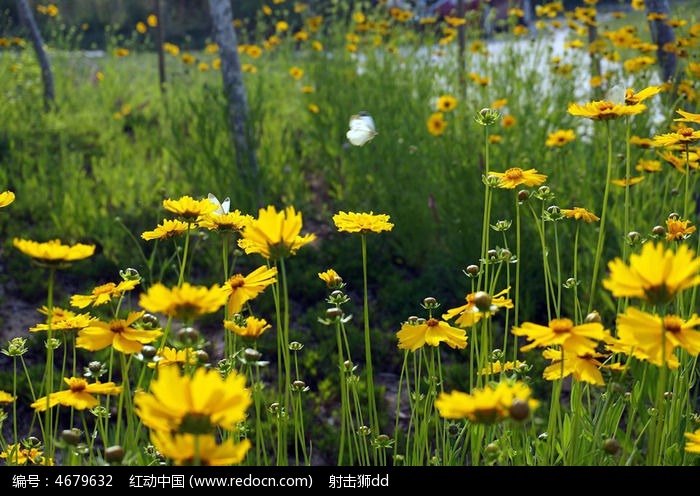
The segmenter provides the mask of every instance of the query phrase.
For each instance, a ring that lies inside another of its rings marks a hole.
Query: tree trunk
[[[242,177],[251,190],[256,192],[258,206],[262,200],[262,185],[260,181],[256,154],[251,137],[248,104],[238,52],[237,38],[233,25],[233,17],[231,5],[231,0],[208,0],[214,33],[214,38],[218,45],[221,62],[221,69],[225,93],[228,103],[228,117],[231,128],[232,138],[236,153],[236,162]]]
[[[669,0],[645,0],[646,10],[647,15],[654,13],[666,15],[666,19],[649,21],[649,27],[653,43],[657,44],[657,56],[662,76],[664,82],[672,81],[676,75],[677,58],[675,52],[668,52],[663,49],[664,45],[675,42],[675,35],[672,27],[668,26],[666,23],[670,16]]]
[[[25,26],[29,32],[32,44],[36,54],[41,70],[44,92],[44,107],[47,112],[51,108],[55,101],[55,92],[53,76],[50,65],[44,46],[43,40],[30,6],[27,0],[16,0],[17,7],[21,21]]]
[[[161,0],[154,0],[155,13],[158,21],[158,24],[156,28],[158,64],[159,78],[159,85],[161,93],[165,91],[166,74],[165,70],[164,41],[164,30],[165,28],[162,16],[162,8]]]

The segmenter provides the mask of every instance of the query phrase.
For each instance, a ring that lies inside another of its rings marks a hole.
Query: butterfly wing
[[[217,209],[212,213],[219,215],[223,215],[229,213],[230,202],[230,198],[226,198],[223,203],[219,201],[217,197],[209,192],[208,196],[208,200],[214,204],[217,205]]]
[[[373,118],[369,115],[365,113],[361,113],[351,117],[349,125],[350,129],[346,134],[348,141],[355,146],[362,146],[372,139],[377,134],[374,123]]]

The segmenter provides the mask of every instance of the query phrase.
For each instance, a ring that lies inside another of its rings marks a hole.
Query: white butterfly
[[[212,213],[218,215],[224,215],[229,213],[230,203],[230,198],[226,197],[224,201],[220,202],[214,194],[208,193],[208,200],[219,207]]]
[[[372,139],[377,135],[373,118],[366,112],[363,111],[351,117],[349,124],[350,129],[346,134],[348,141],[355,146],[362,146]]]
[[[624,104],[626,95],[626,89],[624,85],[620,84],[616,84],[610,88],[607,92],[605,100],[615,104]]]

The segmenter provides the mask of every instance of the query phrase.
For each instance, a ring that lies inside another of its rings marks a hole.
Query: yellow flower
[[[193,348],[187,348],[179,350],[171,347],[165,347],[160,349],[154,358],[154,361],[148,363],[148,368],[163,367],[174,365],[178,366],[187,364],[190,365],[196,365],[198,361]]]
[[[467,339],[466,332],[462,329],[452,327],[446,322],[440,321],[434,318],[431,318],[422,323],[416,322],[405,322],[397,333],[397,338],[399,339],[398,348],[415,351],[422,347],[426,344],[435,347],[444,342],[452,348],[463,349],[467,346]]]
[[[569,318],[551,319],[548,326],[525,322],[519,327],[514,327],[511,332],[517,336],[525,336],[532,342],[520,349],[524,352],[529,351],[537,347],[547,347],[560,345],[564,350],[582,355],[595,353],[597,342],[605,339],[608,332],[600,323],[592,322],[575,326]]]
[[[639,114],[647,108],[644,104],[628,105],[606,101],[594,101],[583,105],[579,105],[574,103],[570,104],[568,108],[568,113],[575,116],[580,116],[594,120],[604,120],[615,119],[625,115],[632,115]]]
[[[644,0],[632,0],[631,3],[632,8],[635,10],[641,11],[645,10],[645,7]]]
[[[502,142],[502,136],[497,134],[490,134],[488,137],[488,142],[491,144],[497,144]]]
[[[232,275],[225,283],[222,288],[223,292],[228,296],[228,308],[229,316],[241,312],[245,303],[253,299],[265,290],[267,286],[271,285],[277,282],[276,276],[278,271],[275,267],[269,268],[263,265],[259,267],[246,276],[239,274]]]
[[[198,222],[198,226],[204,228],[214,231],[226,231],[241,232],[252,219],[251,215],[243,214],[238,210],[235,211],[222,214],[211,213],[199,218]]]
[[[167,42],[163,44],[163,49],[170,54],[174,56],[175,56],[179,55],[180,51],[180,50],[178,46]]]
[[[203,435],[183,434],[153,431],[150,438],[158,452],[179,466],[186,465],[192,465],[197,459],[202,466],[228,466],[241,463],[244,459],[251,446],[251,442],[247,438],[237,443],[234,437],[217,444],[214,435]]]
[[[198,70],[203,71],[208,71],[210,68],[209,64],[208,64],[204,62],[200,62],[198,65]]]
[[[632,186],[637,184],[647,179],[643,176],[636,176],[638,177],[633,177],[618,179],[612,179],[611,182],[613,184],[621,187]]]
[[[6,450],[0,453],[0,458],[7,459],[7,464],[16,466],[21,465],[37,465],[52,466],[54,465],[53,460],[44,458],[44,453],[37,448],[30,448],[24,447],[18,443],[8,445]]]
[[[307,107],[309,111],[315,114],[317,114],[320,112],[320,108],[315,104],[309,104]]]
[[[158,378],[150,382],[150,393],[138,392],[134,398],[135,410],[145,426],[156,431],[198,434],[210,434],[216,426],[230,431],[246,419],[246,411],[252,402],[249,392],[245,387],[246,377],[233,371],[224,379],[218,370],[198,368],[193,375],[182,374],[178,367],[166,367],[159,369]]]
[[[207,215],[215,211],[219,207],[208,199],[196,200],[191,197],[186,195],[177,200],[167,199],[162,201],[165,209],[178,215],[188,221],[195,221],[198,217]]]
[[[91,305],[98,306],[108,302],[115,298],[121,297],[125,292],[133,290],[139,283],[139,280],[125,280],[116,284],[112,282],[95,287],[89,295],[73,295],[70,301],[71,305],[78,308],[85,308]]]
[[[328,287],[334,289],[339,289],[342,285],[343,281],[341,277],[338,275],[334,269],[330,269],[326,271],[318,274],[320,279],[325,282]]]
[[[210,54],[215,54],[219,52],[219,47],[217,43],[208,43],[205,47],[205,53]]]
[[[635,93],[633,88],[628,88],[625,93],[625,103],[628,105],[633,105],[638,104],[654,95],[658,94],[662,90],[661,86],[651,86],[642,90],[638,93]]]
[[[100,383],[88,383],[85,379],[77,377],[64,378],[64,382],[68,385],[69,389],[51,394],[45,397],[40,398],[30,405],[37,412],[45,411],[47,408],[51,408],[59,404],[63,406],[69,406],[79,410],[89,409],[99,405],[99,401],[94,395],[106,394],[107,395],[115,395],[120,394],[122,390],[122,386],[116,386],[114,382]]]
[[[491,175],[499,178],[498,187],[508,189],[513,189],[518,186],[523,185],[530,187],[538,186],[545,182],[548,176],[541,174],[539,174],[536,169],[531,169],[525,170],[515,167],[517,168],[511,168],[502,173],[496,172],[490,172]]]
[[[652,173],[657,172],[661,172],[663,169],[659,160],[646,160],[641,158],[635,167],[636,171]]]
[[[152,14],[151,14],[147,16],[147,20],[146,21],[149,27],[157,27],[158,25],[158,19],[156,15]]]
[[[645,149],[650,148],[654,146],[653,140],[648,138],[644,138],[637,136],[632,136],[630,139],[630,144],[633,144]]]
[[[466,295],[466,305],[450,309],[441,317],[445,320],[450,320],[456,316],[460,316],[454,322],[461,327],[471,327],[480,321],[483,316],[487,317],[497,312],[499,308],[505,308],[510,309],[514,307],[512,300],[505,297],[511,288],[509,287],[491,297],[488,293],[482,292],[474,292]]]
[[[141,351],[144,344],[152,343],[163,334],[160,329],[146,330],[136,328],[132,325],[143,316],[145,312],[129,312],[127,319],[116,319],[109,322],[96,321],[89,326],[79,331],[76,341],[76,346],[91,351],[97,351],[112,346],[114,350],[127,354],[137,353]]]
[[[217,312],[226,302],[228,296],[217,283],[210,288],[203,286],[193,286],[185,281],[181,287],[176,287],[169,289],[161,283],[155,284],[149,288],[147,293],[141,293],[139,305],[147,311],[154,313],[161,313],[170,317],[177,317],[186,322],[202,315]]]
[[[624,61],[623,66],[625,70],[632,73],[641,71],[646,69],[650,67],[656,63],[656,61],[653,57],[645,56],[641,56],[639,57],[632,58]]]
[[[552,361],[550,365],[546,367],[543,373],[543,378],[550,381],[562,379],[571,375],[579,382],[586,382],[595,385],[606,385],[599,369],[603,364],[597,359],[605,356],[593,353],[579,354],[567,351],[563,351],[563,364],[562,361],[562,351],[549,348],[542,353],[544,358]]]
[[[675,348],[681,347],[694,357],[700,353],[700,333],[696,329],[700,323],[700,317],[694,313],[687,322],[675,315],[668,315],[664,317],[644,312],[629,306],[624,314],[619,314],[617,318],[617,328],[619,340],[626,345],[632,345],[635,351],[641,352],[647,361],[660,367],[672,361]]]
[[[521,415],[537,408],[539,402],[531,397],[531,391],[529,387],[521,382],[510,383],[506,381],[501,381],[495,387],[489,384],[482,388],[473,390],[470,395],[456,390],[449,393],[441,392],[435,402],[435,406],[441,417],[449,419],[459,419],[466,418],[475,423],[495,423],[511,416],[517,420],[523,420],[526,416]],[[514,408],[514,404],[518,406],[519,412]],[[528,408],[519,408],[518,403],[523,406]]]
[[[560,209],[561,214],[568,218],[573,218],[577,220],[581,220],[585,222],[590,223],[601,220],[595,215],[591,212],[583,208],[577,207],[572,208],[574,209]]]
[[[501,126],[504,128],[509,128],[514,126],[517,122],[516,118],[513,116],[509,114],[508,114],[503,117],[503,118],[501,122]]]
[[[244,338],[257,339],[267,330],[271,328],[265,319],[259,319],[250,315],[243,321],[238,321],[238,319],[224,321],[224,328]]]
[[[189,224],[185,222],[176,219],[174,220],[168,220],[166,219],[153,230],[143,232],[141,236],[144,240],[165,239],[182,234],[189,229]]]
[[[315,234],[307,234],[302,237],[300,233],[302,226],[302,214],[295,211],[294,207],[290,206],[283,211],[278,212],[273,205],[259,211],[258,218],[252,220],[243,232],[238,244],[247,254],[258,253],[267,259],[274,259],[285,258],[296,253],[298,249],[316,239]]]
[[[51,240],[47,242],[41,243],[29,240],[14,238],[13,245],[23,253],[43,263],[53,265],[80,260],[87,258],[93,255],[95,250],[95,245],[90,245],[79,243],[72,245],[65,245],[58,239]]]
[[[118,48],[113,51],[113,55],[118,58],[125,57],[129,55],[129,50],[125,48]]]
[[[664,250],[664,245],[660,243],[655,244],[648,242],[643,245],[641,254],[631,254],[629,267],[622,259],[617,258],[608,263],[609,277],[603,281],[604,288],[612,292],[612,296],[620,298],[629,297],[642,299],[652,304],[666,303],[672,300],[676,293],[700,284],[700,258],[695,258],[695,253],[685,245],[680,245],[675,253],[670,249]]]
[[[50,330],[66,332],[78,330],[90,326],[95,319],[89,313],[79,314],[57,307],[53,307],[51,311],[51,323],[38,324],[28,330],[31,332],[46,331]],[[48,308],[45,306],[38,310],[41,313],[48,316],[49,312]]]
[[[503,98],[495,101],[490,105],[490,108],[494,109],[498,109],[502,108],[507,104],[508,100],[507,98]]]
[[[426,124],[429,132],[434,136],[439,136],[443,134],[448,124],[444,118],[444,114],[441,112],[434,112],[429,118]]]
[[[509,361],[502,363],[498,360],[490,363],[480,371],[480,375],[488,375],[495,374],[517,370],[527,366],[527,363],[517,360],[515,362]]]
[[[10,191],[5,191],[1,193],[0,194],[0,208],[3,208],[9,205],[14,202],[15,198],[15,196],[14,192]]]
[[[316,40],[312,41],[312,48],[317,51],[323,51],[323,44],[320,42]]]
[[[246,48],[245,53],[252,58],[255,59],[259,58],[263,53],[263,49],[256,45],[251,45]]]
[[[257,68],[251,64],[243,64],[241,67],[241,68],[243,72],[247,72],[253,74],[257,72]]]
[[[700,429],[699,429],[692,433],[688,432],[683,435],[688,439],[685,445],[685,451],[692,453],[700,454]]]
[[[455,109],[457,105],[457,100],[454,96],[444,95],[439,98],[437,104],[437,110],[441,112],[447,112],[451,111]]]
[[[147,25],[143,22],[139,21],[136,25],[136,29],[139,33],[143,34],[147,32]]]
[[[181,57],[181,61],[186,64],[190,65],[194,64],[195,60],[196,60],[194,56],[188,53],[184,53]]]
[[[4,391],[0,390],[0,405],[4,405],[9,404],[15,401],[16,397],[11,395],[11,394]]]
[[[302,78],[304,73],[303,69],[300,68],[296,66],[295,66],[291,68],[290,67],[289,74],[294,80],[298,80]]]
[[[688,239],[692,233],[696,231],[696,227],[689,225],[692,221],[688,220],[682,220],[679,218],[668,218],[666,221],[666,239],[667,241]]]
[[[466,23],[466,19],[458,17],[448,16],[444,16],[444,19],[447,24],[453,27],[457,27],[465,24]]]
[[[683,117],[674,119],[674,121],[683,122],[688,122],[698,124],[700,124],[700,114],[696,114],[684,111],[680,109],[675,110]]]
[[[568,129],[566,130],[558,130],[548,134],[545,144],[548,147],[552,147],[557,146],[561,147],[574,140],[577,137],[572,129]]]
[[[276,32],[285,32],[289,29],[289,25],[286,21],[282,20],[281,20],[277,22],[275,26]]]
[[[345,212],[341,211],[333,216],[334,223],[339,232],[359,233],[367,233],[371,232],[380,233],[384,231],[391,231],[395,225],[389,222],[391,216],[384,214],[375,214],[371,211],[368,213],[363,213]]]
[[[654,136],[654,146],[669,146],[678,144],[687,145],[696,141],[700,140],[700,130],[695,130],[688,127],[681,127],[675,132],[658,135]]]

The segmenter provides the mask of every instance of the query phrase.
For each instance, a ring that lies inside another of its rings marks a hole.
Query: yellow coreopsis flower
[[[462,349],[467,346],[467,339],[466,332],[462,329],[456,328],[451,326],[446,322],[431,318],[424,322],[405,322],[397,333],[397,338],[399,339],[398,348],[415,351],[427,344],[427,345],[436,347],[443,341],[452,348]]]
[[[1,193],[0,194],[0,208],[3,208],[9,205],[14,202],[15,198],[15,196],[14,192],[10,191],[5,191]]]
[[[158,378],[150,382],[150,393],[138,392],[134,400],[136,414],[141,418],[144,425],[156,431],[196,434],[211,434],[216,426],[230,431],[246,419],[246,412],[252,401],[248,390],[245,386],[246,377],[233,371],[224,379],[218,370],[199,368],[192,375],[182,374],[178,367],[166,367],[159,369]]]
[[[189,222],[194,222],[198,217],[205,216],[215,211],[219,207],[208,199],[196,200],[186,194],[177,200],[167,199],[162,201],[165,209],[178,215]]]
[[[296,253],[298,249],[315,240],[316,236],[312,234],[300,235],[302,227],[302,213],[296,211],[291,205],[279,213],[273,205],[259,211],[258,218],[251,220],[243,232],[238,244],[247,254],[260,253],[264,258],[275,260],[287,257]]]
[[[147,16],[147,20],[146,21],[149,27],[157,27],[158,25],[158,19],[156,15],[152,14],[151,14]]]
[[[683,117],[674,119],[674,121],[681,122],[688,122],[698,124],[700,124],[700,114],[696,114],[692,113],[679,109],[675,111]]]
[[[138,23],[137,21],[136,28],[137,32],[144,34],[147,32],[147,26],[145,22],[139,21]]]
[[[97,351],[112,346],[114,350],[127,354],[137,353],[141,351],[144,344],[152,343],[163,334],[160,329],[146,330],[136,328],[132,325],[143,316],[145,312],[129,312],[127,319],[116,319],[109,322],[95,321],[89,326],[79,331],[76,341],[76,346],[91,351]]]
[[[700,428],[692,433],[689,432],[684,434],[687,439],[684,449],[688,452],[698,454],[700,454]]]
[[[87,258],[93,255],[95,250],[95,245],[90,245],[79,243],[72,245],[65,245],[58,239],[51,240],[43,243],[24,239],[14,238],[13,245],[23,253],[44,264],[62,266],[67,263]]]
[[[333,216],[334,223],[339,232],[359,233],[370,233],[368,232],[380,233],[384,231],[391,231],[395,225],[389,222],[391,216],[384,214],[375,214],[372,212],[364,213],[345,212],[341,211]]]
[[[531,391],[529,387],[521,382],[510,383],[507,381],[503,381],[494,386],[489,384],[482,388],[473,390],[471,394],[458,391],[447,393],[441,392],[435,402],[435,406],[441,417],[449,419],[459,419],[466,418],[475,423],[493,423],[511,417],[517,420],[524,420],[532,409],[537,408],[539,402],[531,397]],[[513,408],[517,404],[517,409]]]
[[[289,74],[294,80],[298,80],[302,78],[304,74],[304,70],[296,66],[293,67],[289,69]]]
[[[229,316],[241,312],[245,303],[256,297],[265,290],[268,286],[277,282],[277,270],[275,267],[269,268],[265,266],[261,266],[246,276],[239,274],[232,275],[224,284],[222,288],[223,292],[228,296],[228,308]]]
[[[185,281],[181,286],[170,289],[161,283],[155,284],[149,288],[147,293],[141,293],[139,305],[146,310],[153,313],[161,313],[170,317],[176,317],[187,322],[202,315],[217,312],[225,303],[228,296],[217,283],[210,288],[203,286],[193,286]]]
[[[178,46],[167,42],[163,44],[163,50],[174,56],[176,56],[180,54],[180,49]]]
[[[171,220],[166,219],[153,230],[144,232],[140,235],[144,240],[165,239],[175,236],[177,236],[188,230],[190,226],[188,223],[177,219]]]
[[[153,361],[148,363],[148,368],[163,367],[174,365],[178,366],[185,365],[196,365],[198,361],[193,348],[177,349],[166,346],[158,351]]]
[[[683,127],[674,132],[654,136],[654,146],[668,146],[680,144],[686,146],[699,140],[700,140],[700,130],[695,130],[688,127]]]
[[[91,325],[95,319],[89,313],[79,314],[54,306],[51,310],[51,319],[50,323],[39,324],[29,329],[30,332],[47,331],[51,328],[51,331],[59,331],[66,332],[79,330]],[[48,316],[49,312],[48,308],[45,306],[38,310],[41,313]]]
[[[548,134],[545,144],[548,147],[561,147],[567,144],[572,141],[576,138],[575,132],[571,128],[566,130],[558,130]]]
[[[434,112],[429,118],[426,123],[428,131],[434,136],[439,136],[443,134],[448,124],[448,123],[444,118],[444,114],[441,112]]]
[[[647,179],[643,176],[638,176],[636,177],[629,177],[618,179],[611,179],[611,184],[622,187],[633,186]]]
[[[259,319],[250,315],[242,322],[234,318],[234,320],[228,320],[224,321],[224,328],[244,338],[257,339],[267,330],[271,328],[265,319]]]
[[[640,159],[635,167],[636,171],[651,173],[661,172],[663,169],[659,160],[650,160]]]
[[[243,214],[238,210],[221,214],[212,213],[201,217],[198,221],[198,226],[204,228],[215,231],[228,231],[241,232],[249,222],[253,219],[251,215]]]
[[[589,354],[594,354],[598,341],[604,340],[609,333],[601,323],[592,322],[574,326],[573,322],[567,318],[551,319],[548,326],[527,322],[518,327],[513,327],[511,332],[517,336],[525,336],[531,343],[522,347],[521,351],[525,352],[538,347],[548,347],[557,345],[561,346],[564,350],[582,355]]]
[[[44,458],[44,452],[36,448],[27,448],[18,443],[8,445],[6,450],[0,453],[0,458],[7,460],[8,465],[18,466],[19,465],[33,465],[52,466],[54,465],[53,460]]]
[[[620,342],[633,346],[635,351],[641,352],[647,361],[658,366],[669,365],[673,364],[674,359],[673,355],[676,348],[681,347],[693,356],[697,356],[700,351],[700,332],[696,330],[700,323],[700,317],[695,313],[686,321],[675,315],[662,316],[641,311],[633,307],[628,307],[624,314],[619,314],[617,318],[617,331]],[[641,358],[635,352],[636,357]]]
[[[527,363],[519,360],[514,361],[508,361],[503,364],[500,360],[494,361],[496,362],[491,362],[480,371],[480,375],[488,375],[495,374],[512,371],[528,367]]]
[[[576,220],[581,220],[585,222],[590,223],[601,220],[600,218],[584,208],[576,207],[572,209],[560,209],[561,214],[568,218],[572,218]]]
[[[472,327],[482,319],[482,317],[487,317],[497,312],[499,308],[505,308],[510,309],[514,307],[512,300],[506,297],[511,287],[509,287],[492,296],[484,292],[476,292],[467,294],[465,299],[467,304],[450,309],[441,316],[445,320],[450,320],[455,317],[458,316],[454,323],[461,327]]]
[[[122,386],[116,386],[114,382],[100,383],[88,383],[85,379],[77,377],[64,378],[64,382],[68,385],[69,389],[50,394],[46,397],[42,397],[33,402],[30,406],[38,412],[44,411],[57,405],[68,406],[81,410],[92,408],[98,405],[100,401],[93,395],[115,395],[120,394],[122,390]]]
[[[625,104],[630,105],[634,105],[638,104],[654,95],[658,94],[662,90],[661,86],[651,86],[644,89],[637,93],[631,88],[626,89],[625,96]]]
[[[579,116],[595,120],[604,120],[615,119],[625,115],[635,115],[640,113],[647,108],[645,104],[628,105],[621,103],[616,103],[602,100],[588,103],[581,105],[574,103],[570,104],[568,108],[568,113],[575,116]]]
[[[0,390],[0,405],[6,405],[11,403],[15,401],[16,397],[11,395],[10,393]]]
[[[679,218],[668,218],[666,221],[666,239],[667,241],[687,239],[692,233],[696,231],[696,227],[689,224],[692,222],[689,220],[682,220]]]
[[[646,149],[651,148],[654,146],[653,140],[649,138],[644,138],[637,136],[632,136],[630,139],[630,144],[633,144],[638,146],[638,147]]]
[[[326,271],[318,274],[319,278],[326,283],[327,287],[334,289],[338,289],[343,286],[343,279],[334,269],[330,269]]]
[[[141,281],[135,279],[133,280],[125,280],[118,283],[118,284],[111,282],[95,287],[89,295],[73,295],[70,301],[71,305],[78,308],[85,308],[89,306],[99,306],[108,302],[115,298],[121,297],[125,292],[133,290]]]
[[[150,438],[159,453],[171,460],[178,466],[191,465],[197,460],[203,466],[228,466],[238,464],[242,462],[251,446],[251,442],[247,438],[238,443],[233,438],[217,443],[214,435],[204,435],[182,434],[153,431]]]
[[[490,175],[499,178],[498,187],[506,189],[513,189],[518,186],[524,185],[530,187],[542,185],[546,180],[548,176],[538,173],[535,168],[526,170],[516,167],[515,168],[511,168],[502,173],[498,172],[490,172]]]
[[[580,354],[548,348],[543,353],[544,358],[552,361],[550,365],[546,367],[543,373],[543,378],[550,381],[562,379],[571,375],[579,382],[587,382],[594,385],[606,385],[599,368],[604,365],[597,359],[605,357],[604,355],[596,354]]]
[[[652,304],[659,304],[668,302],[679,292],[700,284],[700,258],[696,258],[693,250],[684,245],[680,245],[675,253],[672,249],[665,249],[662,243],[655,244],[648,242],[643,245],[641,254],[631,254],[629,266],[619,257],[608,263],[609,277],[603,281],[604,288],[612,292],[613,296],[620,298],[629,297],[642,299]]]
[[[439,98],[436,106],[438,111],[443,112],[447,112],[451,111],[455,109],[457,105],[457,100],[455,97],[448,95],[444,95]]]

